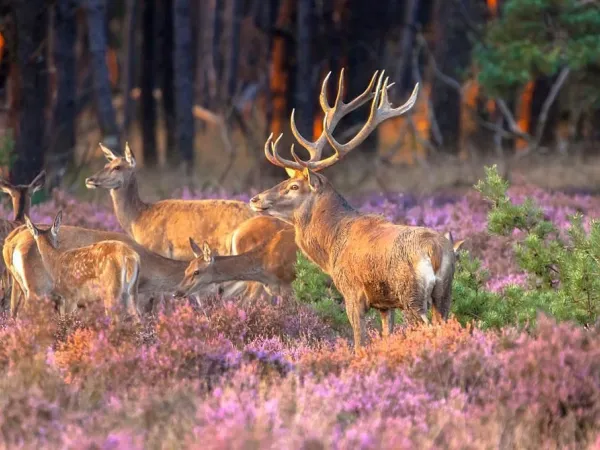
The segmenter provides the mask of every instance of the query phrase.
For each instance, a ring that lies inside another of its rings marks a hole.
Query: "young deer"
[[[24,216],[30,212],[32,194],[43,188],[46,176],[45,171],[41,171],[28,185],[13,185],[7,181],[0,177],[0,189],[11,197],[14,217],[13,220],[0,219],[0,249],[2,249],[7,236],[16,228],[24,223]],[[0,301],[0,311],[6,310],[8,306],[7,296],[11,286],[10,275],[3,261],[0,261],[0,274],[3,292],[3,297]]]
[[[186,269],[184,276],[175,294],[176,297],[182,297],[194,293],[197,289],[213,283],[219,283],[227,281],[253,281],[261,283],[269,295],[291,296],[291,284],[295,277],[295,267],[297,247],[294,241],[294,228],[282,224],[267,242],[235,255],[220,256],[211,250],[207,242],[204,242],[202,250],[190,237],[190,247],[195,257]]]
[[[101,171],[86,179],[86,187],[91,189],[98,188],[109,189],[117,219],[124,231],[143,247],[168,258],[188,261],[194,258],[187,239],[191,235],[198,239],[202,238],[208,241],[211,246],[223,254],[231,254],[231,233],[243,222],[256,214],[244,202],[228,200],[165,200],[154,203],[146,203],[140,199],[135,171],[136,162],[130,147],[126,145],[124,157],[118,156],[106,147],[100,144],[102,150],[109,161]]]
[[[168,259],[147,250],[137,244],[126,234],[78,227],[74,226],[62,225],[60,229],[60,248],[65,251],[95,244],[102,241],[119,241],[134,249],[141,259],[142,263],[139,286],[139,293],[152,295],[159,294],[172,294],[181,280],[181,274],[187,266],[188,262]],[[37,247],[36,242],[26,226],[22,226],[14,230],[6,239],[3,251],[3,259],[14,280],[11,296],[11,313],[15,318],[20,309],[22,300],[27,302],[31,299],[36,300],[53,293],[55,286],[51,275],[46,269]],[[47,229],[47,226],[38,226],[38,229]]]
[[[449,313],[455,258],[452,244],[440,234],[427,228],[396,225],[378,216],[363,214],[352,208],[319,171],[334,164],[362,142],[384,120],[404,114],[415,104],[418,90],[417,84],[406,104],[393,109],[388,100],[388,79],[376,72],[365,92],[348,104],[343,102],[343,71],[341,71],[336,101],[331,107],[326,97],[328,74],[322,85],[320,103],[325,113],[323,133],[314,143],[302,137],[296,129],[293,112],[291,119],[291,129],[297,140],[311,154],[308,161],[301,160],[291,147],[293,160],[286,160],[279,155],[277,147],[279,139],[273,143],[271,135],[265,145],[265,155],[271,163],[286,168],[291,178],[252,198],[250,203],[255,211],[270,214],[294,225],[296,243],[306,256],[332,277],[334,284],[344,297],[347,314],[353,329],[355,349],[360,348],[366,338],[365,313],[371,307],[381,312],[383,334],[388,336],[393,329],[393,312],[396,307],[402,309],[409,321],[427,320],[426,312],[433,305],[435,313],[446,319]],[[341,144],[331,135],[342,117],[371,99],[370,114],[362,129],[347,144]],[[334,154],[322,160],[322,151],[327,142],[334,148]],[[375,93],[371,91],[376,80]]]
[[[63,213],[59,211],[51,227],[45,230],[40,230],[25,216],[26,225],[35,240],[45,269],[54,281],[54,294],[60,298],[60,314],[70,313],[102,298],[106,313],[112,313],[115,306],[119,306],[130,315],[137,316],[136,301],[140,269],[140,257],[132,248],[123,242],[111,240],[103,241],[81,248],[66,250],[59,249],[59,232]]]

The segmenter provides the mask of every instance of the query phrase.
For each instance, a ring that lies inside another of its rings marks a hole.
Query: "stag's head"
[[[25,215],[25,222],[28,229],[30,231],[36,242],[40,240],[45,240],[54,248],[59,248],[59,241],[58,237],[59,231],[62,221],[62,211],[59,211],[56,216],[51,227],[47,229],[43,230],[39,228],[30,220],[29,216]]]
[[[264,150],[266,158],[273,164],[284,168],[289,175],[289,179],[250,199],[250,206],[254,211],[261,212],[277,217],[292,224],[294,213],[306,207],[319,195],[332,189],[326,177],[317,172],[335,164],[352,150],[360,145],[376,128],[382,121],[405,114],[416,102],[418,90],[418,83],[407,102],[396,108],[391,107],[388,97],[388,90],[392,85],[382,70],[381,74],[375,73],[365,91],[349,103],[345,103],[342,98],[344,90],[344,77],[342,69],[339,79],[337,97],[332,107],[327,98],[327,85],[331,73],[324,79],[320,95],[320,103],[324,113],[323,131],[320,137],[314,142],[309,141],[300,134],[295,124],[294,111],[291,116],[291,126],[292,132],[297,141],[310,155],[310,160],[303,160],[298,157],[292,144],[291,149],[293,160],[285,159],[279,155],[278,146],[281,136],[274,141],[272,135],[267,139]],[[371,100],[369,117],[359,132],[346,144],[339,143],[333,136],[333,131],[343,117]],[[335,152],[327,158],[322,158],[323,150],[328,142]]]
[[[34,193],[38,191],[44,187],[46,176],[45,171],[41,171],[29,184],[21,185],[14,185],[0,177],[0,189],[11,197],[13,208],[15,215],[15,220],[23,220],[23,215],[28,214],[31,204],[31,199]]]
[[[90,189],[100,188],[109,189],[118,189],[127,184],[133,175],[136,166],[136,162],[133,154],[128,144],[126,144],[124,156],[117,155],[111,150],[100,143],[100,146],[108,162],[103,169],[85,180],[86,187]]]
[[[189,264],[184,273],[184,277],[177,288],[173,296],[176,297],[184,297],[193,293],[203,286],[211,283],[213,274],[215,254],[210,248],[207,242],[204,242],[201,249],[191,237],[190,237],[189,240],[191,248],[195,258]]]

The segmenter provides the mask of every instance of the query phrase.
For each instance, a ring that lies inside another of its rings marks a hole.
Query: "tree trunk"
[[[397,100],[404,98],[406,93],[411,91],[413,87],[411,82],[412,78],[412,62],[415,32],[415,28],[417,23],[417,16],[419,9],[420,0],[406,0],[403,13],[402,32],[400,44],[401,48],[401,52],[396,69],[395,78],[399,88],[395,90],[396,92],[395,96]]]
[[[55,34],[53,54],[57,78],[58,76],[56,99],[53,112],[49,150],[51,155],[52,165],[56,168],[66,167],[72,160],[76,143],[75,132],[76,106],[76,64],[74,48],[77,35],[77,27],[75,15],[76,6],[72,0],[59,0],[55,5],[54,24]]]
[[[542,110],[543,105],[549,94],[557,76],[551,77],[541,77],[535,81],[531,103],[531,109],[530,113],[531,121],[531,125],[530,130],[532,135],[536,135],[538,131],[537,126],[538,119]],[[557,123],[559,118],[559,103],[554,101],[554,104],[550,107],[540,143],[540,146],[547,147],[551,147],[555,144],[556,140]]]
[[[22,184],[29,183],[43,167],[45,109],[47,98],[48,74],[45,44],[48,30],[48,7],[45,0],[15,0],[13,4],[16,18],[16,28],[18,37],[17,60],[20,71],[21,91],[19,109],[19,130],[15,146],[16,160],[12,168],[11,181],[15,184]]]
[[[111,88],[106,60],[106,28],[105,5],[104,0],[87,0],[85,4],[87,15],[90,56],[94,83],[94,87],[98,120],[101,128],[105,144],[110,147],[118,147],[119,135],[114,108],[112,102]]]
[[[230,30],[228,34],[228,47],[227,82],[227,101],[231,103],[237,91],[239,54],[240,42],[240,31],[242,15],[242,0],[229,0],[229,24]]]
[[[160,84],[162,92],[162,102],[166,130],[166,146],[167,158],[175,160],[176,153],[173,151],[176,146],[176,138],[175,105],[173,79],[173,59],[172,55],[173,49],[173,0],[163,0],[159,3],[160,7],[159,11],[162,17],[160,31],[160,43],[161,49],[158,53],[160,59],[161,77]]]
[[[213,28],[212,45],[212,57],[218,83],[217,105],[218,109],[222,109],[221,102],[225,93],[222,82],[224,78],[223,76],[224,60],[222,52],[222,42],[224,9],[224,4],[225,0],[213,0],[214,2]]]
[[[474,23],[480,23],[483,18],[482,12],[486,5],[479,5],[479,0],[466,0],[461,6],[457,0],[438,0],[434,14],[434,28],[436,32],[434,55],[435,61],[439,70],[446,75],[460,82],[471,61],[472,42],[467,32],[469,24],[465,20],[464,14],[468,14]],[[454,154],[460,152],[460,94],[451,86],[433,75],[432,80],[431,94],[432,104],[443,142],[437,142],[443,151]]]
[[[125,22],[126,29],[124,34],[125,38],[124,49],[125,47],[125,53],[122,83],[123,83],[122,92],[124,103],[123,132],[124,140],[127,140],[129,136],[130,126],[134,116],[134,102],[131,97],[131,93],[134,87],[136,70],[136,62],[137,48],[136,44],[137,18],[139,10],[139,0],[127,0]]]
[[[312,80],[312,70],[313,68],[311,50],[312,44],[312,10],[313,4],[312,0],[299,0],[297,4],[297,12],[296,19],[297,23],[296,42],[296,64],[295,105],[297,112],[295,116],[298,129],[302,135],[309,137],[312,136],[315,96]]]
[[[194,122],[192,113],[193,103],[193,73],[191,47],[191,40],[190,5],[189,0],[173,0],[174,51],[173,56],[176,116],[177,126],[177,144],[183,160],[188,164],[187,170],[191,170],[194,156]]]
[[[155,14],[155,0],[143,0],[143,36],[142,55],[143,55],[140,104],[141,110],[141,123],[144,154],[144,163],[150,166],[156,164],[157,160],[156,129],[156,104],[154,96],[154,90],[156,86],[156,73],[157,67],[156,60],[155,39],[156,41],[155,24],[156,19]]]

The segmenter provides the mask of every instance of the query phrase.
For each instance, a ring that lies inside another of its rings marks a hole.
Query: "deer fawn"
[[[294,241],[294,229],[288,226],[281,225],[279,230],[274,233],[268,242],[256,246],[250,250],[234,255],[220,256],[211,250],[207,242],[204,242],[202,249],[190,238],[190,247],[195,257],[186,269],[184,276],[175,294],[178,298],[188,295],[205,285],[227,281],[253,281],[261,283],[269,295],[291,296],[291,284],[295,277],[295,267],[297,247]]]
[[[0,190],[8,194],[11,198],[14,216],[13,220],[0,219],[0,248],[3,248],[7,236],[16,228],[24,223],[24,216],[29,214],[32,195],[39,190],[43,188],[46,176],[45,171],[41,171],[28,185],[13,185],[0,177]],[[7,295],[10,290],[11,286],[10,274],[7,269],[4,261],[0,261],[0,273],[3,292],[3,297],[0,301],[0,311],[4,311],[8,309]]]
[[[35,240],[45,269],[54,281],[54,294],[60,298],[60,314],[71,313],[78,309],[103,297],[106,314],[112,313],[115,306],[121,306],[129,315],[137,316],[136,305],[140,267],[140,257],[132,248],[123,242],[111,240],[103,241],[84,247],[63,251],[59,247],[59,232],[63,213],[59,211],[51,227],[45,230],[40,230],[25,216],[26,225]],[[113,304],[116,299],[120,305]]]
[[[294,226],[296,243],[306,256],[332,277],[334,284],[344,297],[347,314],[353,329],[355,349],[359,349],[366,339],[365,314],[370,307],[380,311],[384,337],[393,331],[393,313],[395,308],[401,308],[409,321],[427,320],[426,312],[433,305],[435,313],[446,319],[449,313],[455,258],[453,247],[449,240],[432,230],[420,227],[396,225],[378,216],[363,214],[352,208],[319,171],[334,164],[363,142],[370,133],[384,120],[402,115],[412,108],[416,100],[418,89],[416,85],[408,101],[398,108],[392,108],[388,100],[388,78],[376,72],[366,90],[350,103],[343,103],[343,70],[340,76],[337,97],[333,106],[329,105],[326,94],[329,75],[323,80],[320,102],[325,113],[323,133],[315,142],[310,142],[300,135],[295,125],[293,112],[291,118],[291,129],[297,140],[311,154],[308,161],[301,160],[291,147],[293,160],[284,159],[278,152],[279,137],[274,143],[271,135],[265,145],[265,155],[271,163],[285,168],[291,178],[249,200],[253,209],[279,218]],[[341,144],[331,135],[341,118],[351,111],[371,100],[370,114],[362,129],[347,144]],[[327,142],[334,148],[334,154],[326,158],[320,157]]]

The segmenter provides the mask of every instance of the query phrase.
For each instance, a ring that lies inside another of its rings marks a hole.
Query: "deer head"
[[[10,195],[12,201],[15,221],[19,221],[23,220],[25,214],[28,214],[31,206],[31,199],[34,193],[43,188],[46,180],[46,171],[41,171],[28,185],[14,185],[0,177],[0,190]]]
[[[290,146],[293,160],[285,159],[279,155],[278,146],[281,136],[274,141],[272,134],[266,141],[264,150],[266,158],[273,164],[285,168],[290,178],[270,189],[250,199],[250,205],[253,210],[269,214],[293,224],[293,214],[306,206],[322,193],[332,189],[327,179],[318,172],[335,164],[352,150],[360,145],[376,128],[380,123],[390,118],[403,115],[412,108],[416,101],[418,90],[418,83],[407,102],[396,108],[392,108],[388,98],[388,89],[393,85],[389,83],[389,78],[384,76],[384,71],[379,74],[375,72],[366,90],[349,103],[343,102],[344,78],[342,69],[339,80],[337,96],[334,105],[330,106],[326,96],[329,73],[323,82],[320,97],[320,104],[325,114],[322,134],[316,141],[310,142],[298,133],[293,111],[291,117],[291,130],[299,144],[309,152],[310,159],[306,161],[300,159],[294,149],[294,145]],[[366,122],[358,133],[346,144],[339,143],[333,136],[333,131],[341,119],[346,115],[369,101],[371,100],[370,113]],[[322,153],[327,142],[333,149],[335,154],[323,159]]]
[[[109,189],[118,189],[128,183],[132,176],[136,166],[136,162],[133,154],[127,142],[126,144],[124,156],[119,156],[101,143],[99,144],[108,162],[104,168],[94,175],[85,180],[86,187],[90,189],[100,188]]]
[[[204,242],[201,249],[191,237],[190,237],[189,240],[191,248],[195,258],[189,264],[185,271],[183,280],[180,283],[173,296],[176,297],[183,297],[192,293],[201,285],[210,284],[212,281],[211,277],[214,264],[214,256],[217,254],[211,250],[207,242]]]
[[[25,222],[27,227],[36,241],[37,242],[40,240],[44,240],[50,244],[53,248],[57,249],[59,245],[58,235],[59,231],[62,221],[62,211],[59,211],[56,216],[51,227],[46,230],[41,230],[30,220],[29,216],[25,215]]]

